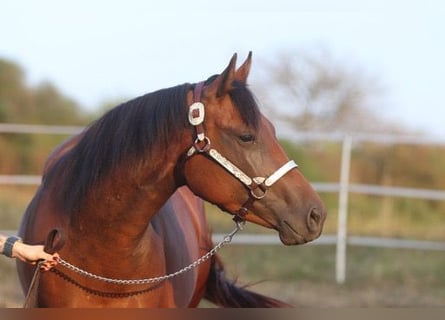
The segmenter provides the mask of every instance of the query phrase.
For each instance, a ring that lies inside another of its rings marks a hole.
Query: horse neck
[[[89,193],[85,208],[72,217],[75,226],[81,227],[87,232],[94,233],[99,241],[115,240],[118,234],[120,241],[131,241],[135,243],[143,237],[152,218],[159,210],[178,187],[174,177],[174,172],[177,160],[180,156],[183,146],[171,147],[168,153],[168,158],[159,158],[152,161],[144,161],[136,168],[123,165],[103,180],[99,187]]]

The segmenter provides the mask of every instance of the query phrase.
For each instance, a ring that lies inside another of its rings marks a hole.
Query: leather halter
[[[259,200],[265,197],[267,190],[281,178],[291,170],[299,166],[292,160],[287,162],[268,177],[250,177],[229,160],[219,153],[216,149],[212,148],[210,139],[205,134],[203,123],[205,118],[205,107],[201,101],[201,96],[204,84],[204,82],[199,82],[194,89],[194,103],[189,106],[189,111],[188,118],[191,125],[195,127],[196,137],[193,144],[187,152],[187,159],[196,154],[203,154],[207,156],[223,167],[227,171],[242,183],[249,191],[249,198],[235,214],[234,220],[237,222],[244,221],[249,209],[255,200]]]

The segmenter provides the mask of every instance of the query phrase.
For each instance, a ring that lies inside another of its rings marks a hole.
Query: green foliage
[[[285,140],[279,141],[290,158],[295,160],[302,172],[309,181],[326,182],[339,182],[339,172],[340,162],[341,146],[337,143],[327,143],[321,142],[311,143],[303,142],[297,145],[298,144]]]
[[[18,65],[0,58],[0,123],[40,124],[53,125],[83,125],[87,123],[88,117],[74,100],[65,96],[54,86],[47,82],[31,88],[26,84],[24,73]],[[67,137],[60,137],[41,135],[11,134],[0,134],[0,147],[3,155],[0,164],[0,174],[38,174],[41,170],[49,151]]]
[[[35,87],[29,87],[26,83],[23,71],[18,66],[11,62],[0,59],[0,122],[13,123],[49,124],[58,125],[80,125],[85,124],[86,116],[76,102],[62,94],[55,86],[48,82],[42,83]]]
[[[445,147],[441,146],[431,146],[400,144],[401,145],[382,145],[370,143],[364,143],[359,145],[354,149],[354,153],[352,175],[354,182],[382,185],[391,185],[418,188],[441,189],[445,189],[445,180],[438,178],[445,175],[445,168],[442,164],[445,153]]]

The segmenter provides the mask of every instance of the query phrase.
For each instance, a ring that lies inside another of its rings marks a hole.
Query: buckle
[[[194,126],[197,126],[203,123],[205,114],[204,104],[200,102],[196,102],[189,106],[189,108],[188,119],[190,124]]]

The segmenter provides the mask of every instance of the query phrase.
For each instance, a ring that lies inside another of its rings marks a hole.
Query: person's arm
[[[1,253],[7,256],[11,256],[12,254],[11,240],[10,242],[9,240],[7,244],[7,240],[9,238],[5,236],[0,234],[0,253]]]
[[[48,270],[57,264],[58,254],[49,254],[44,251],[44,247],[41,245],[29,245],[22,242],[20,238],[14,236],[6,237],[0,234],[0,252],[8,257],[20,259],[21,261],[26,262],[32,264],[36,264],[40,259],[45,261],[42,265],[43,270]]]

